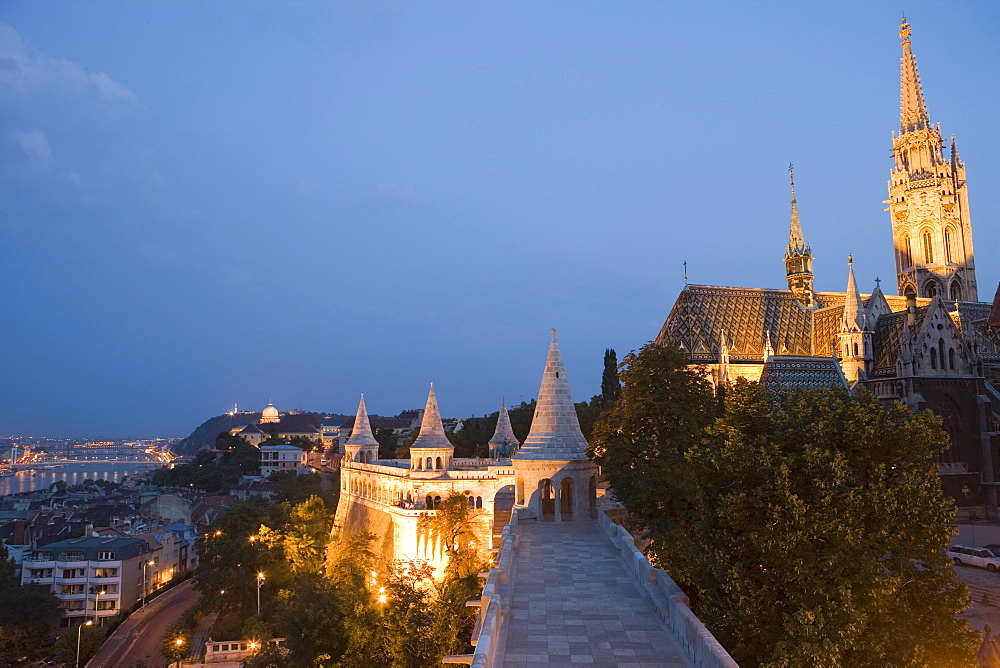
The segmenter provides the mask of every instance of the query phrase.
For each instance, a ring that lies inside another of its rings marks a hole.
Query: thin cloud
[[[137,104],[138,100],[132,91],[103,72],[93,72],[76,63],[63,59],[53,58],[26,43],[12,26],[0,22],[0,85],[25,96],[41,90],[54,89],[74,93],[92,94],[104,101],[131,104]]]
[[[48,162],[52,159],[51,149],[44,133],[38,130],[23,131],[13,130],[10,134],[14,140],[18,143],[27,155],[42,162]]]

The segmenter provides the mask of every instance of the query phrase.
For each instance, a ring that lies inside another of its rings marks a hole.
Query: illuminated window
[[[929,230],[922,233],[922,248],[925,263],[930,264],[934,262],[932,242],[932,238]]]

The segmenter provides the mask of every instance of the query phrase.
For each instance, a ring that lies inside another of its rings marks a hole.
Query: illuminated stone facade
[[[373,549],[382,564],[398,560],[426,560],[439,576],[448,562],[441,544],[421,530],[420,519],[435,513],[434,506],[454,495],[465,497],[470,507],[478,511],[477,545],[485,552],[506,524],[515,501],[515,483],[520,517],[554,522],[587,521],[596,518],[597,467],[586,456],[587,444],[580,431],[559,349],[553,334],[531,430],[523,446],[518,449],[504,405],[490,446],[497,458],[455,458],[453,448],[445,435],[434,388],[430,389],[419,435],[411,447],[411,459],[378,459],[378,444],[371,432],[365,401],[362,396],[351,437],[345,444],[345,453],[341,468],[341,497],[335,522],[338,531],[349,534],[370,533],[376,537]]]

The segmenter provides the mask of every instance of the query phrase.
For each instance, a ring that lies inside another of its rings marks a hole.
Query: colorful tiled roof
[[[833,386],[848,387],[837,360],[832,357],[823,357],[775,355],[766,360],[760,379],[760,384],[772,390],[818,389]]]

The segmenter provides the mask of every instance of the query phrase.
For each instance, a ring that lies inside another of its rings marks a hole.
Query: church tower
[[[808,309],[815,308],[813,288],[814,277],[812,267],[813,258],[811,248],[804,239],[795,196],[793,166],[789,163],[789,171],[791,182],[791,210],[789,243],[786,248],[784,260],[786,267],[786,276],[789,288],[801,306]]]
[[[929,298],[937,295],[950,301],[978,301],[974,262],[973,244],[964,167],[952,136],[948,160],[943,153],[940,126],[933,126],[929,121],[915,58],[911,50],[910,27],[904,18],[899,32],[902,42],[900,131],[893,133],[894,166],[889,183],[888,210],[891,216],[899,294]]]

